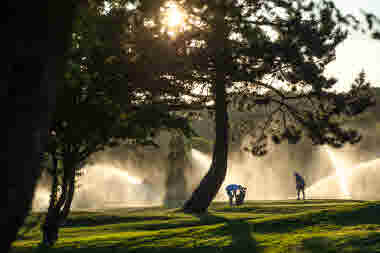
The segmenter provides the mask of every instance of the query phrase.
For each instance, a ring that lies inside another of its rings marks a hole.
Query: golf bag
[[[242,189],[240,189],[239,192],[240,193],[236,195],[236,205],[241,205],[245,202],[244,201],[246,194],[246,188]]]

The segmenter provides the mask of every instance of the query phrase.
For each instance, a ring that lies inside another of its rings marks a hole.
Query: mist
[[[225,180],[214,201],[227,201],[225,187],[229,184],[239,184],[248,188],[246,200],[276,200],[296,198],[295,180],[293,174],[297,170],[306,180],[306,198],[322,199],[331,198],[344,198],[370,200],[380,199],[380,188],[377,183],[380,173],[377,169],[380,163],[375,151],[364,148],[366,141],[373,141],[369,137],[358,145],[347,145],[339,149],[335,149],[324,146],[317,147],[312,145],[306,140],[296,145],[288,144],[269,144],[269,153],[261,158],[239,149],[229,151],[227,175]],[[168,167],[168,135],[162,134],[161,149],[155,149],[143,147],[128,149],[122,147],[97,154],[84,169],[84,174],[77,179],[77,186],[72,205],[72,210],[92,210],[118,207],[149,206],[163,205],[165,194],[169,191],[183,191],[183,187],[167,189]],[[189,165],[184,170],[186,185],[187,197],[197,187],[200,181],[209,169],[212,155],[193,148],[189,154],[190,160]],[[48,206],[50,185],[49,177],[45,175],[39,182],[33,203],[32,210],[46,210]]]
[[[313,198],[339,198],[363,200],[380,200],[380,195],[379,193],[380,187],[377,182],[380,175],[380,171],[378,169],[380,165],[380,159],[374,155],[366,160],[362,157],[368,155],[368,152],[362,153],[356,150],[352,147],[349,146],[342,149],[333,149],[329,147],[320,147],[319,152],[324,159],[332,161],[335,171],[331,171],[330,175],[325,177],[311,185],[306,191],[309,196]]]
[[[117,166],[113,163],[95,164],[84,168],[85,173],[76,181],[77,185],[72,204],[72,209],[77,210],[104,209],[109,208],[124,207],[161,205],[164,192],[163,180],[157,180],[153,183],[148,182],[150,180],[135,176],[130,171],[136,170],[131,165],[124,167],[123,165]],[[49,189],[47,185],[38,184],[33,205],[33,210],[46,210],[49,202]]]
[[[248,188],[246,198],[246,200],[273,200],[286,199],[295,195],[295,182],[293,176],[294,168],[300,168],[302,163],[300,158],[297,162],[292,162],[292,152],[287,149],[287,145],[274,145],[270,153],[263,157],[258,157],[241,150],[229,152],[228,166],[226,178],[215,199],[217,201],[227,201],[228,199],[225,190],[226,186],[230,184],[239,184]],[[202,173],[205,174],[209,168],[211,163],[211,154],[206,154],[193,149],[192,154],[193,159],[201,166]],[[302,171],[306,170],[302,167]]]

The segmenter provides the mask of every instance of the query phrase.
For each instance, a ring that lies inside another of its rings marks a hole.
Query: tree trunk
[[[51,192],[50,196],[49,205],[47,213],[44,224],[43,223],[42,230],[43,235],[42,244],[45,246],[49,246],[54,244],[57,239],[56,234],[57,236],[58,232],[53,231],[56,226],[50,226],[50,225],[55,218],[51,217],[55,214],[55,206],[57,202],[58,186],[58,161],[55,155],[56,154],[52,154],[53,165],[52,178]]]
[[[75,179],[76,173],[75,175],[76,170],[74,169],[77,167],[72,167],[73,169],[73,171],[71,175],[70,176],[68,188],[68,193],[67,198],[64,205],[60,219],[61,219],[61,224],[63,224],[66,220],[70,211],[72,202],[74,196],[75,188]]]
[[[65,202],[66,198],[67,184],[67,173],[65,170],[65,174],[63,180],[63,184],[61,189],[61,193],[57,201],[58,181],[57,174],[53,175],[53,179],[52,190],[48,211],[46,216],[45,221],[42,227],[43,236],[42,241],[43,246],[48,247],[53,246],[58,239],[58,231],[60,224],[59,225],[60,219],[60,212],[61,208]],[[57,173],[58,168],[57,167],[58,161],[54,154],[53,157],[54,171]]]
[[[226,51],[227,47],[226,42],[227,36],[226,25],[224,19],[225,7],[220,7],[219,11],[219,15],[216,16],[216,35],[211,44],[215,52],[216,75],[214,84],[215,104],[216,111],[215,124],[216,140],[214,144],[213,159],[209,170],[205,177],[201,180],[200,184],[193,193],[190,199],[185,204],[183,208],[186,213],[202,213],[206,211],[218,192],[225,178],[227,170],[228,137],[228,118],[226,94],[226,73],[224,69],[224,63],[226,59]]]
[[[57,82],[63,75],[64,55],[69,45],[74,9],[73,1],[29,1],[23,2],[10,0],[3,3],[4,10],[1,24],[2,32],[8,35],[3,38],[5,51],[2,59],[5,65],[2,69],[2,78],[0,85],[1,108],[8,111],[3,114],[1,138],[5,142],[2,165],[5,166],[6,175],[5,182],[5,191],[1,191],[1,199],[5,199],[4,208],[1,213],[0,226],[5,231],[0,248],[0,252],[8,252],[12,243],[16,238],[18,231],[22,225],[30,209],[37,180],[40,174],[40,167],[41,157],[47,137],[51,113],[54,112]]]
[[[57,191],[52,185],[52,198],[50,200],[48,212],[43,226],[42,227],[43,236],[42,243],[45,247],[50,247],[54,245],[58,239],[59,235],[59,228],[65,221],[69,213],[74,194],[75,188],[75,171],[74,160],[70,158],[71,159],[64,159],[64,172],[62,190],[58,201],[56,201],[56,198],[53,193]],[[57,169],[57,160],[53,155],[53,159],[55,166],[55,172]],[[56,188],[58,185],[56,183]],[[53,182],[54,184],[54,177]]]
[[[55,155],[56,154],[52,154],[53,168],[51,176],[52,176],[52,181],[50,199],[49,201],[48,214],[50,210],[53,209],[57,200],[58,188],[58,161]]]

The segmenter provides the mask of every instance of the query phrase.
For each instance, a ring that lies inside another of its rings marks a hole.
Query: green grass
[[[257,252],[272,253],[277,252],[338,253],[353,252],[357,253],[380,252],[380,202],[373,202],[338,200],[316,200],[298,201],[251,201],[242,206],[230,208],[226,203],[214,203],[210,208],[208,213],[201,216],[194,216],[183,213],[177,209],[154,208],[134,209],[114,209],[101,212],[72,212],[66,225],[60,231],[59,239],[56,245],[50,249],[42,249],[38,247],[41,237],[39,229],[42,214],[34,214],[29,217],[20,233],[19,239],[13,245],[13,252],[50,252],[55,253],[70,252],[74,253],[133,252],[176,252],[180,253],[191,252]]]

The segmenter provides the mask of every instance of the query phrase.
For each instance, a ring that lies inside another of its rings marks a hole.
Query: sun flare
[[[186,15],[185,12],[174,2],[170,1],[165,4],[165,6],[160,10],[163,12],[164,18],[163,16],[163,21],[166,27],[166,31],[170,36],[174,36],[175,37],[179,32],[185,28],[186,19]]]
[[[172,3],[173,4],[169,4],[167,12],[167,23],[169,27],[171,27],[180,26],[184,21],[184,13],[179,9],[177,5]]]

